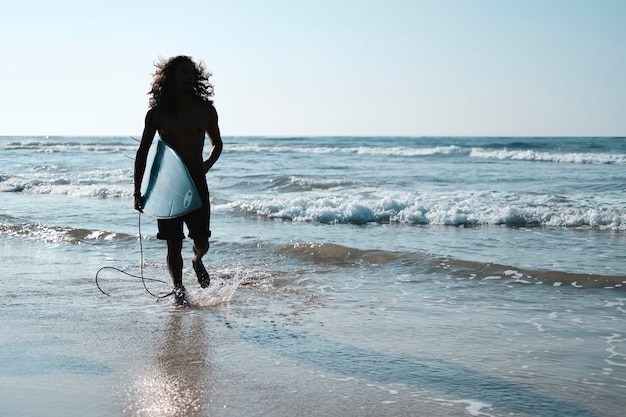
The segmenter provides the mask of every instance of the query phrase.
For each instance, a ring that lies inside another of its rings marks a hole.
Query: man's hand
[[[140,195],[142,194],[136,193],[134,196],[134,206],[135,210],[140,211],[138,212],[143,212],[143,196]]]

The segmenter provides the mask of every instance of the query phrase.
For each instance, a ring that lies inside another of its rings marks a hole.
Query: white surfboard
[[[178,217],[198,209],[202,206],[202,201],[195,185],[185,165],[180,157],[168,144],[161,140],[157,140],[150,149],[141,187],[141,193],[143,197],[143,211],[152,216],[161,219],[168,219]]]

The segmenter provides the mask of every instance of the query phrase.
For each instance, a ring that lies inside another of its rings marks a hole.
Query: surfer
[[[203,204],[202,208],[180,217],[169,219],[158,219],[158,239],[167,241],[167,263],[174,287],[174,294],[179,301],[183,299],[185,290],[182,280],[183,261],[182,250],[184,236],[183,223],[187,226],[189,236],[193,241],[193,257],[192,265],[202,288],[209,287],[210,277],[202,261],[203,256],[208,252],[210,232],[210,208],[209,193],[205,175],[217,161],[221,154],[223,145],[218,125],[218,115],[210,98],[213,94],[213,86],[209,82],[210,74],[202,62],[196,63],[189,56],[176,56],[166,60],[162,59],[155,64],[156,70],[149,94],[149,109],[145,117],[145,125],[135,161],[134,180],[134,205],[136,210],[143,211],[143,197],[140,192],[149,149],[157,132],[162,140],[168,143],[179,155],[184,162],[201,196]],[[213,146],[209,159],[203,161],[203,152],[206,135]]]

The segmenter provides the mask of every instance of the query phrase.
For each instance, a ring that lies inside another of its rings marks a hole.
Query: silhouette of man
[[[205,175],[220,157],[223,146],[218,124],[218,116],[210,98],[213,94],[213,87],[209,82],[210,73],[206,71],[204,64],[194,62],[189,56],[176,56],[156,63],[156,70],[152,84],[149,103],[150,107],[145,118],[145,125],[136,158],[134,172],[135,210],[143,211],[143,197],[140,190],[149,149],[157,132],[162,140],[168,143],[179,155],[184,162],[200,194],[203,204],[202,208],[174,219],[158,219],[158,239],[167,240],[167,265],[173,281],[175,298],[183,301],[185,290],[182,280],[183,261],[182,250],[184,237],[183,224],[187,226],[189,236],[193,241],[193,257],[192,265],[202,288],[209,287],[210,277],[202,261],[203,256],[208,252],[210,232],[210,208],[209,193]],[[207,135],[213,147],[208,159],[203,161],[203,150],[206,136]]]

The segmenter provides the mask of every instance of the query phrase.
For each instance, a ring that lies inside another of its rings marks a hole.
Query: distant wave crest
[[[505,149],[497,150],[490,150],[479,148],[473,148],[469,155],[470,157],[487,159],[535,161],[542,162],[568,163],[583,164],[626,164],[626,155],[601,153],[567,153],[539,152],[531,150],[509,150]]]
[[[238,144],[229,146],[224,150],[228,152],[259,153],[263,152],[276,153],[301,153],[324,154],[354,154],[366,156],[426,157],[449,157],[466,156],[474,158],[561,163],[576,164],[626,164],[626,155],[623,154],[545,151],[540,151],[529,149],[511,149],[505,148],[499,149],[475,147],[470,148],[455,145],[427,147],[419,146],[414,147],[406,146],[363,146],[349,147],[335,146],[293,147],[281,145],[266,145],[255,143],[251,144]]]

